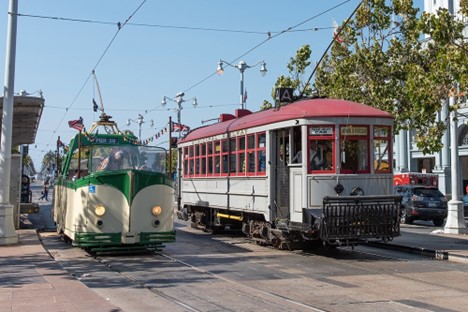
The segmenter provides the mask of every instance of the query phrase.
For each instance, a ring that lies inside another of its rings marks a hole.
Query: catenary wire
[[[330,29],[330,27],[306,29],[296,30],[294,29],[310,21],[343,5],[352,0],[346,0],[326,10],[303,21],[295,25],[277,33],[268,32],[268,38],[264,40],[238,57],[233,62],[250,53],[270,40],[288,32],[298,31],[302,31],[326,29]],[[117,23],[118,29],[117,31],[104,51],[101,55],[93,70],[95,70],[104,57],[117,36],[121,28],[126,25],[129,25],[129,21],[133,16],[142,6],[147,1],[144,0],[137,8],[127,19],[123,24]],[[87,78],[72,102],[66,111],[59,125],[62,123],[66,115],[78,98],[91,76],[91,73]],[[207,80],[216,74],[215,72],[188,88],[185,92],[190,90]],[[224,31],[228,31],[230,30],[214,29],[191,28],[187,27],[177,27],[180,28],[198,30]],[[130,24],[136,26],[158,27],[162,25],[138,24]],[[52,136],[47,147],[52,142],[53,138]],[[106,22],[98,22],[102,24],[111,24]],[[58,126],[54,131],[54,135],[58,128]],[[46,17],[34,16],[40,18],[44,18]],[[28,16],[23,14],[18,16]],[[76,21],[81,21],[78,19],[73,19]],[[54,18],[58,20],[62,18]],[[211,108],[215,106],[207,106]],[[243,32],[241,31],[233,31],[236,32]]]
[[[255,46],[231,61],[231,63],[235,62],[243,57],[247,55],[264,44],[270,40],[279,36],[285,33],[290,32],[294,29],[312,20],[333,10],[337,8],[352,0],[346,0],[330,8],[311,17],[295,25],[268,37],[268,38],[262,41]],[[183,91],[185,93],[191,90],[197,86],[204,82],[216,74],[215,72],[208,75],[208,76],[197,82]]]
[[[188,26],[166,25],[157,24],[141,23],[127,23],[128,26],[144,27],[153,28],[176,29],[186,30],[203,31],[215,32],[238,33],[249,34],[264,35],[275,34],[281,31],[264,31],[242,30],[231,29],[213,28],[200,27]],[[105,25],[115,25],[118,24],[114,22],[84,19],[62,17],[44,16],[40,15],[26,14],[17,13],[16,15],[20,17],[24,17],[62,21],[76,22],[85,23]],[[330,29],[333,27],[314,27],[313,28],[293,30],[291,31],[293,32],[316,31]]]
[[[123,24],[117,23],[118,28],[116,32],[108,44],[91,71],[70,105],[66,109],[60,121],[54,131],[54,135],[51,137],[47,146],[51,144],[54,139],[55,134],[60,126],[63,122],[67,114],[67,113],[74,104],[82,92],[84,88],[88,82],[93,73],[100,63],[116,38],[120,31],[128,22],[138,11],[144,4],[147,0],[143,0],[140,4],[126,20]]]

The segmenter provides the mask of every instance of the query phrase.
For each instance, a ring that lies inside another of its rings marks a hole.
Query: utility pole
[[[458,132],[457,111],[453,110],[450,114],[451,128],[450,128],[451,158],[451,199],[448,203],[448,214],[444,228],[444,232],[450,234],[466,234],[466,227],[464,217],[463,203],[459,197],[459,185],[458,180],[459,166],[458,143]],[[452,108],[455,104],[455,96],[452,94],[449,101],[449,104]]]
[[[18,238],[14,227],[13,212],[13,206],[10,202],[10,175],[13,120],[14,90],[15,63],[16,49],[17,20],[18,0],[10,0],[9,5],[8,26],[6,47],[5,78],[4,94],[0,150],[0,245],[17,244]]]

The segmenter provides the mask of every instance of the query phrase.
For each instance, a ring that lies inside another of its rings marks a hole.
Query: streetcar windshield
[[[92,162],[90,170],[92,172],[97,172],[129,169],[166,173],[166,150],[160,147],[144,146],[120,145],[118,146],[93,146],[91,149],[91,156]]]

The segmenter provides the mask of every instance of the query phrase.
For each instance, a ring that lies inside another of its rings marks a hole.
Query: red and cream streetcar
[[[181,154],[181,172],[179,218],[191,220],[193,224],[206,230],[217,231],[226,227],[239,228],[248,236],[262,243],[274,245],[279,248],[297,248],[310,241],[321,241],[328,245],[348,244],[371,239],[390,240],[399,234],[399,197],[391,196],[393,184],[392,163],[392,135],[393,119],[391,115],[375,108],[350,101],[331,99],[306,99],[276,108],[253,113],[244,109],[237,109],[234,115],[222,113],[218,123],[194,129],[178,143]]]

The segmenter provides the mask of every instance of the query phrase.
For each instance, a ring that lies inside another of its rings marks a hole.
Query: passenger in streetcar
[[[98,169],[97,171],[110,170],[115,170],[122,169],[123,167],[123,151],[119,149],[113,149],[111,155],[102,159]]]

